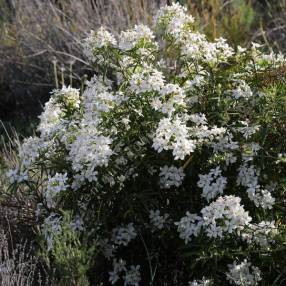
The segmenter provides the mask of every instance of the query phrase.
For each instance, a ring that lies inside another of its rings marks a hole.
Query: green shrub
[[[95,74],[86,84],[84,92],[68,86],[54,91],[41,116],[37,136],[26,138],[19,150],[20,164],[8,172],[12,190],[19,188],[34,197],[41,235],[56,279],[62,274],[62,283],[74,285],[98,284],[137,285],[255,285],[282,285],[285,278],[285,190],[286,186],[285,171],[286,144],[284,139],[285,129],[285,57],[280,54],[264,54],[259,45],[254,43],[247,49],[238,46],[233,49],[222,37],[210,42],[204,34],[197,31],[194,20],[181,5],[174,4],[160,9],[154,21],[154,32],[146,26],[138,25],[116,37],[105,28],[91,32],[83,44],[85,53],[94,68]]]

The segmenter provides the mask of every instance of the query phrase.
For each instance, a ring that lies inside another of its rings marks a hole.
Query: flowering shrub
[[[90,284],[144,285],[256,285],[263,281],[264,285],[276,285],[285,279],[285,257],[280,255],[285,249],[285,192],[286,188],[285,169],[285,94],[286,86],[283,80],[285,60],[281,54],[264,54],[258,44],[252,43],[251,48],[231,47],[221,38],[209,43],[205,35],[196,30],[195,21],[179,3],[159,9],[154,21],[154,31],[142,24],[123,32],[117,38],[103,28],[91,33],[84,43],[84,51],[94,65],[95,75],[88,81],[82,94],[76,89],[69,87],[54,91],[40,118],[39,136],[26,139],[19,151],[21,165],[8,172],[13,187],[21,186],[35,196],[39,225],[53,267],[61,267],[56,262],[55,244],[66,230],[68,212],[70,228],[84,249],[86,274]]]

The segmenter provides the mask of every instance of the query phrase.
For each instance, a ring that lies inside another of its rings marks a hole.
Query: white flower
[[[136,238],[137,234],[135,229],[133,225],[133,223],[129,223],[128,225],[115,228],[114,230],[113,228],[112,240],[115,244],[127,246],[129,242],[135,238]]]
[[[28,175],[27,171],[22,172],[17,168],[13,169],[11,169],[7,171],[6,176],[8,177],[11,184],[16,183],[20,183],[24,181],[28,180]]]
[[[168,118],[164,118],[160,120],[157,130],[153,139],[153,148],[159,153],[165,150],[172,150],[175,160],[181,159],[182,160],[188,155],[195,150],[196,144],[195,146],[195,141],[189,138],[189,129],[183,120],[178,117],[173,118],[175,119]]]
[[[192,80],[188,80],[185,84],[185,89],[187,90],[191,90],[191,91],[196,87],[200,87],[207,83],[207,81],[206,76],[198,75],[196,75]]]
[[[163,113],[168,114],[166,115],[171,116],[174,111],[175,111],[177,107],[184,107],[186,106],[185,99],[185,94],[183,90],[179,85],[175,84],[165,84],[160,91],[160,96],[154,98],[151,104],[152,106],[155,110],[159,110]]]
[[[219,166],[217,168],[213,169],[211,169],[209,173],[205,175],[199,175],[200,180],[199,180],[197,184],[198,186],[199,187],[203,189],[202,196],[206,198],[207,201],[211,201],[210,200],[215,198],[218,194],[223,194],[223,190],[224,190],[227,183],[227,179],[225,177],[221,176],[221,170]]]
[[[152,44],[155,48],[156,44],[157,43],[153,42],[153,41],[155,37],[153,33],[150,28],[146,26],[141,24],[142,25],[137,25],[132,29],[126,31],[122,31],[119,37],[119,48],[122,50],[130,50],[134,48],[139,44],[143,42],[146,46],[146,43]]]
[[[93,181],[97,181],[97,177],[98,173],[97,168],[108,165],[109,159],[113,153],[110,146],[112,142],[111,138],[98,134],[96,127],[91,125],[89,126],[82,126],[78,133],[76,139],[70,144],[69,149],[69,158],[71,161],[73,170],[80,175],[74,177],[77,181],[81,181],[88,180],[89,182]]]
[[[40,132],[42,136],[51,136],[59,130],[61,121],[61,117],[63,113],[62,108],[61,110],[60,104],[55,103],[54,99],[52,98],[47,102],[45,104],[44,112],[39,116],[40,122],[38,129]]]
[[[195,123],[195,124],[199,126],[200,125],[207,125],[207,120],[205,114],[199,113],[195,114],[191,114],[190,116],[190,120]]]
[[[247,51],[247,49],[242,47],[238,45],[237,48],[238,52],[241,53],[245,53],[243,52]]]
[[[225,233],[232,233],[235,231],[243,230],[245,226],[247,226],[252,219],[244,209],[240,203],[241,199],[239,197],[231,196],[223,196],[225,197],[220,197],[214,202],[207,206],[201,210],[204,228],[206,232],[209,237],[223,237]]]
[[[219,197],[216,201],[205,207],[201,211],[201,216],[187,212],[185,217],[181,218],[182,219],[174,224],[178,226],[178,231],[180,234],[180,238],[184,239],[186,244],[187,243],[192,240],[192,236],[197,236],[202,230],[206,233],[208,237],[215,238],[223,238],[227,234],[236,233],[240,233],[247,226],[252,219],[240,204],[241,199],[239,197],[231,196],[225,196],[223,197]]]
[[[119,279],[120,278],[118,274],[119,273],[117,273],[114,271],[110,271],[109,274],[109,280],[112,285],[116,283]]]
[[[186,33],[182,33],[178,39],[181,44],[182,55],[187,58],[191,60],[209,64],[209,65],[213,66],[221,62],[225,62],[234,54],[234,50],[227,44],[225,39],[221,38],[215,40],[215,42],[207,42],[205,35],[198,32],[188,32]]]
[[[140,265],[135,266],[131,264],[130,269],[127,269],[124,278],[124,286],[132,285],[135,286],[139,286],[139,282],[141,281],[140,270],[139,272],[140,266]]]
[[[237,82],[237,86],[236,88],[232,90],[232,96],[236,99],[244,98],[247,99],[251,98],[253,95],[253,93],[250,87],[245,81],[241,80],[240,80],[238,81]]]
[[[194,280],[190,282],[189,281],[189,286],[209,286],[213,285],[213,281],[209,279],[207,279],[203,277],[202,280]]]
[[[57,173],[52,177],[48,176],[47,191],[50,192],[54,193],[56,194],[67,189],[69,185],[67,184],[68,176],[67,178],[67,173],[63,174]]]
[[[71,86],[65,87],[67,86],[63,86],[62,89],[54,90],[51,98],[53,98],[55,102],[63,104],[67,107],[78,108],[80,103],[80,98],[79,89],[72,88]]]
[[[19,156],[23,167],[28,168],[39,158],[40,154],[40,152],[46,148],[47,147],[49,143],[44,142],[43,139],[36,137],[30,137],[25,139],[19,150]]]
[[[43,194],[46,200],[48,207],[55,207],[55,202],[54,200],[57,194],[61,192],[66,190],[69,186],[67,183],[68,178],[66,173],[64,174],[57,173],[52,177],[48,177],[47,187]]]
[[[139,268],[140,270],[140,266],[138,264],[137,266],[131,265],[129,269],[126,266],[126,262],[120,258],[121,259],[113,259],[113,271],[109,271],[109,280],[113,286],[120,278],[120,274],[124,273],[123,280],[124,278],[124,286],[132,285],[135,286],[139,286],[139,282],[141,281],[140,273]]]
[[[249,122],[245,121],[239,121],[245,126],[243,127],[238,127],[234,129],[241,133],[242,133],[243,137],[246,139],[248,139],[259,130],[260,126],[259,125],[251,126],[250,127]]]
[[[97,123],[100,119],[100,113],[107,112],[122,101],[119,94],[115,94],[111,92],[111,88],[112,82],[107,79],[103,79],[102,77],[93,76],[90,81],[86,82],[87,86],[83,94],[83,103],[85,114],[84,112],[84,117],[87,122],[93,122]]]
[[[154,20],[157,26],[164,29],[166,34],[169,34],[175,37],[175,38],[179,38],[181,33],[191,24],[194,22],[194,18],[191,16],[186,14],[187,9],[183,6],[182,6],[178,3],[173,3],[172,5],[163,7],[158,11],[156,15]]]
[[[47,248],[49,252],[53,247],[54,237],[54,236],[60,234],[62,230],[61,225],[61,217],[54,213],[51,213],[47,218],[46,217],[42,226],[42,232],[47,243]]]
[[[237,179],[237,185],[241,185],[245,187],[252,186],[256,187],[258,184],[258,176],[260,173],[260,171],[255,169],[256,168],[252,165],[249,166],[249,165],[245,163],[239,167],[238,171],[239,171]]]
[[[120,278],[119,274],[124,271],[126,271],[126,262],[120,258],[121,259],[116,260],[115,258],[113,261],[113,271],[109,272],[109,281],[110,281],[112,285],[116,283]]]
[[[243,163],[238,170],[239,171],[237,179],[237,184],[243,186],[247,188],[247,193],[250,200],[253,201],[256,206],[259,207],[271,209],[275,202],[275,199],[274,199],[269,191],[260,187],[258,180],[258,176],[260,173],[260,171],[255,169],[253,165],[248,165],[247,163]]]
[[[94,56],[95,49],[109,47],[118,45],[117,44],[117,42],[114,36],[103,27],[100,27],[97,32],[96,32],[92,30],[89,35],[85,40],[84,45],[84,51],[85,55],[90,59],[88,60],[94,61],[95,59],[95,54]]]
[[[79,90],[71,87],[62,86],[64,87],[62,89],[54,90],[48,102],[46,102],[43,113],[39,116],[40,122],[38,129],[40,132],[42,137],[46,137],[50,138],[57,134],[61,134],[64,133],[64,124],[68,122],[64,117],[67,111],[71,114],[71,111],[74,112],[79,109],[80,103],[80,99]]]
[[[184,240],[186,244],[192,240],[192,236],[198,236],[199,232],[200,233],[202,225],[202,218],[199,216],[195,214],[191,214],[188,212],[186,212],[186,216],[181,218],[179,222],[175,222],[175,225],[177,225],[177,230],[179,233],[180,238]]]
[[[149,214],[149,218],[152,225],[156,228],[160,230],[163,229],[166,223],[169,216],[168,214],[160,215],[160,211],[158,210],[150,210]]]
[[[242,159],[244,162],[248,162],[253,161],[254,157],[257,156],[258,152],[261,148],[261,146],[259,144],[251,142],[252,143],[247,144],[244,144],[243,149],[242,155]]]
[[[252,223],[245,229],[241,232],[241,236],[243,240],[247,241],[247,243],[251,245],[252,243],[259,245],[259,246],[268,248],[271,242],[273,242],[272,238],[278,233],[278,229],[275,225],[274,221],[262,221],[257,224]]]
[[[99,245],[101,249],[100,249],[105,258],[110,259],[114,257],[114,253],[116,250],[118,246],[113,244],[114,243],[109,242],[109,240],[107,239],[103,239],[99,240]]]
[[[130,81],[130,89],[131,91],[136,93],[137,94],[156,91],[158,92],[163,88],[165,79],[164,78],[163,73],[155,69],[151,69],[151,70],[148,69],[143,72],[140,72],[132,74]]]
[[[224,136],[220,136],[217,143],[212,143],[212,146],[214,150],[214,153],[221,152],[223,152],[231,150],[231,151],[239,149],[239,147],[238,142],[234,141],[233,140],[233,135],[230,133],[226,133],[222,135]]]
[[[248,262],[246,258],[244,261],[239,264],[235,261],[230,265],[228,265],[229,269],[229,273],[226,273],[227,279],[230,283],[234,285],[248,286],[253,286],[258,285],[259,281],[263,280],[262,279],[261,276],[261,272],[258,267],[252,266],[250,262]]]
[[[222,127],[218,128],[217,126],[214,126],[210,128],[206,125],[197,125],[199,126],[192,127],[191,130],[194,136],[194,137],[198,138],[198,141],[201,142],[210,143],[214,146],[217,146],[211,141],[217,140],[221,140],[222,136],[226,133],[226,129]]]
[[[170,188],[173,186],[178,187],[181,185],[183,180],[185,176],[184,172],[182,168],[176,168],[175,166],[171,166],[169,167],[165,165],[165,166],[160,168],[160,175],[159,173],[160,178],[160,182],[161,188],[169,189]]]
[[[265,209],[272,209],[273,206],[275,202],[275,198],[273,198],[270,192],[271,191],[269,191],[265,189],[261,189],[259,185],[255,186],[249,186],[247,190],[247,193],[250,200],[253,201],[256,206],[259,207],[259,206]]]

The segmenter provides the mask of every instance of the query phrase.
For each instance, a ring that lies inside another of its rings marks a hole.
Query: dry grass
[[[25,243],[14,246],[11,238],[10,240],[8,235],[2,230],[0,232],[0,286],[29,286],[36,285],[33,283],[37,283],[37,285],[44,285],[43,280],[38,272],[38,262],[37,258],[32,255],[32,249]]]
[[[35,214],[35,203],[33,203],[33,197],[29,195],[26,189],[22,188],[14,189],[16,188],[10,188],[6,173],[8,169],[13,168],[19,164],[17,153],[18,148],[20,144],[20,139],[18,134],[15,129],[7,130],[7,129],[0,120],[0,129],[4,130],[5,135],[0,136],[0,229],[4,230],[9,232],[15,241],[19,242],[23,239],[30,240],[34,238],[34,234],[33,230],[36,221]]]
[[[55,86],[55,74],[61,86],[64,82],[68,86],[71,82],[75,86],[79,86],[85,80],[85,74],[89,73],[89,66],[82,52],[82,40],[91,29],[97,29],[101,24],[116,32],[140,22],[150,23],[158,7],[165,4],[167,0],[45,0],[0,0],[0,119],[7,121],[13,121],[13,126],[20,121],[28,125],[29,118],[33,119],[40,114],[43,102],[47,101],[50,92]]]
[[[57,70],[60,80],[62,71],[64,71],[65,79],[69,81],[71,73],[74,80],[81,80],[85,68],[88,64],[82,54],[82,40],[91,29],[95,29],[102,25],[115,30],[115,32],[140,22],[150,23],[154,11],[161,5],[165,4],[165,1],[141,0],[99,0],[95,1],[91,0],[77,0],[59,1],[55,5],[55,1],[27,0],[13,0],[11,3],[11,8],[4,7],[6,12],[11,11],[11,21],[6,21],[2,27],[0,58],[0,66],[6,70],[4,76],[9,77],[12,85],[19,84],[48,86],[52,87],[54,78],[53,73],[53,61],[57,61]],[[21,77],[17,77],[17,73],[21,73]]]
[[[286,49],[286,0],[273,1],[269,0],[265,0],[265,8],[264,10],[265,14],[263,20],[259,24],[259,28],[254,36],[254,37],[258,38],[267,45],[270,50],[273,49],[277,51],[281,51],[285,53]]]

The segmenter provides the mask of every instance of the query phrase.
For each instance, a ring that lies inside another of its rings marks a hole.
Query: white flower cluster
[[[253,95],[253,93],[250,87],[245,81],[241,80],[240,79],[237,83],[237,87],[236,88],[232,90],[232,96],[236,99],[245,98],[243,99],[248,99],[252,97]]]
[[[28,176],[27,171],[22,172],[17,168],[13,169],[11,169],[7,171],[6,176],[8,177],[11,184],[16,183],[21,183],[26,180],[28,180]]]
[[[207,120],[205,114],[199,113],[195,114],[191,114],[190,116],[190,120],[194,123],[199,126],[200,125],[207,125]]]
[[[116,252],[120,246],[126,246],[130,243],[129,242],[136,238],[137,234],[137,233],[133,224],[134,223],[130,223],[124,226],[120,226],[113,229],[112,232],[111,238],[110,240],[106,238],[104,239],[100,239],[99,243],[101,250],[102,253],[108,260],[114,257]]]
[[[60,103],[66,107],[79,108],[80,102],[80,96],[79,89],[72,88],[71,86],[65,87],[67,86],[63,86],[62,89],[56,90],[52,93],[52,95],[51,99],[55,100],[56,102]]]
[[[129,224],[125,226],[117,227],[114,230],[113,228],[112,236],[112,240],[116,245],[120,245],[127,246],[130,241],[136,238],[137,234],[137,233],[133,224],[134,223],[129,223]]]
[[[132,285],[135,286],[139,286],[139,282],[141,281],[141,277],[139,269],[140,269],[140,265],[135,266],[131,264],[130,269],[128,269],[123,277],[124,281],[124,286]]]
[[[249,164],[245,163],[244,164],[240,166],[238,175],[237,180],[237,184],[243,186],[247,188],[247,193],[250,200],[254,202],[254,203],[257,207],[259,206],[265,209],[271,209],[275,201],[270,192],[270,191],[261,188],[258,182],[258,176],[260,172],[252,165],[247,165]]]
[[[176,117],[172,120],[171,118],[164,118],[160,120],[157,130],[153,139],[153,147],[156,151],[160,153],[164,150],[173,150],[173,155],[175,160],[182,160],[188,155],[195,150],[196,145],[194,140],[190,139],[190,136],[188,131],[189,129],[184,121],[180,117]]]
[[[219,166],[214,169],[211,169],[209,173],[205,175],[199,175],[200,180],[197,182],[198,187],[203,189],[202,196],[202,197],[206,198],[207,201],[214,199],[217,195],[222,194],[224,190],[227,183],[227,179],[221,175],[221,170]]]
[[[47,250],[49,251],[53,248],[54,238],[57,234],[60,234],[62,230],[61,223],[61,217],[54,213],[51,213],[46,219],[45,217],[44,223],[42,226],[42,231],[45,239],[47,243]]]
[[[103,27],[100,27],[97,32],[93,31],[90,32],[89,36],[85,39],[84,48],[84,52],[90,61],[95,61],[95,50],[101,48],[105,48],[115,46],[117,45],[117,42],[114,36]]]
[[[160,210],[150,210],[149,215],[150,222],[155,228],[160,230],[163,229],[166,224],[169,217],[169,214],[160,215]]]
[[[242,154],[242,159],[244,162],[248,162],[253,161],[255,156],[257,156],[259,150],[261,150],[261,146],[257,143],[251,142],[250,143],[246,143],[243,147]]]
[[[156,47],[156,43],[153,41],[155,37],[155,36],[152,30],[148,27],[144,25],[140,24],[141,25],[134,25],[136,26],[132,29],[126,31],[122,31],[119,37],[120,39],[119,44],[119,48],[122,50],[127,51],[125,50],[130,50],[136,47],[136,45],[140,43],[145,45],[150,44],[151,44],[153,48]]]
[[[171,166],[169,167],[165,165],[166,166],[161,167],[159,177],[160,175],[160,184],[161,188],[168,189],[169,189],[174,186],[175,187],[179,187],[182,183],[185,176],[184,172],[182,168],[178,168],[174,166]]]
[[[98,134],[97,130],[92,126],[83,126],[79,131],[77,136],[75,140],[70,144],[69,149],[69,157],[72,163],[73,170],[76,174],[74,187],[76,188],[87,179],[90,182],[97,181],[97,176],[98,174],[97,167],[107,166],[109,161],[110,157],[113,153],[110,146],[112,142],[111,138]]]
[[[134,73],[131,77],[130,81],[130,90],[135,93],[138,94],[147,92],[151,92],[155,91],[160,92],[164,85],[164,78],[163,73],[155,69],[153,69],[145,68],[147,69],[143,72]]]
[[[252,219],[244,209],[240,203],[241,199],[239,197],[231,196],[226,196],[222,197],[219,197],[216,201],[205,207],[201,211],[201,216],[187,212],[185,217],[181,218],[180,222],[176,222],[177,228],[181,238],[185,240],[185,244],[192,240],[192,236],[198,236],[202,229],[208,237],[215,238],[223,238],[225,234],[229,234],[236,233],[241,231],[249,224]]]
[[[278,231],[277,226],[275,226],[275,222],[273,221],[262,221],[257,224],[253,223],[249,224],[248,228],[244,229],[242,233],[241,234],[242,239],[244,239],[250,245],[254,244],[253,243],[265,248],[269,247],[270,243],[274,241],[273,240],[272,238],[276,235]]]
[[[202,221],[201,217],[195,214],[192,214],[188,212],[186,212],[186,216],[181,218],[179,222],[175,222],[175,225],[177,225],[177,229],[179,233],[179,237],[184,240],[186,244],[192,240],[192,236],[198,236],[201,230],[202,225]]]
[[[52,177],[49,176],[47,184],[47,191],[53,193],[57,194],[58,193],[62,191],[64,191],[68,188],[67,179],[68,181],[67,174],[68,173],[63,174],[57,173]]]
[[[218,142],[212,144],[215,153],[218,152],[233,151],[239,149],[239,147],[238,142],[234,141],[233,140],[233,135],[230,133],[226,133],[224,134],[219,138]]]
[[[231,233],[244,229],[245,225],[246,227],[252,219],[244,209],[240,202],[241,202],[241,198],[233,196],[225,196],[223,197],[219,197],[217,200],[201,210],[202,217],[205,231],[209,237],[223,237],[225,233]]]
[[[42,151],[50,144],[46,142],[44,142],[41,138],[35,137],[30,137],[26,139],[25,139],[19,150],[19,156],[23,167],[28,169],[39,157],[41,151]]]
[[[246,258],[244,261],[239,264],[235,261],[230,265],[228,265],[229,269],[229,272],[225,275],[227,275],[227,279],[230,283],[234,285],[249,286],[255,286],[262,280],[261,276],[261,272],[259,268],[254,266],[249,262],[248,262]]]
[[[179,85],[175,84],[167,84],[161,89],[159,97],[155,97],[153,101],[152,102],[152,107],[156,110],[158,110],[167,115],[170,116],[174,113],[177,107],[184,107],[186,106],[185,99],[185,94],[183,90]]]
[[[61,129],[63,129],[63,125],[67,122],[64,118],[65,113],[65,109],[67,108],[75,110],[79,109],[80,101],[79,90],[74,88],[70,87],[63,86],[62,89],[53,91],[50,99],[45,105],[43,113],[39,116],[40,122],[38,129],[40,132],[42,137],[52,138],[55,134],[63,132]]]
[[[251,68],[254,64],[260,71],[263,71],[267,69],[267,67],[272,66],[277,67],[281,66],[281,64],[285,63],[285,56],[281,53],[276,54],[273,52],[268,53],[270,54],[264,54],[260,48],[263,47],[259,44],[252,42],[251,53],[252,58],[253,56],[254,61],[249,62],[247,66]]]
[[[139,282],[141,281],[141,277],[139,269],[140,269],[140,265],[135,266],[131,265],[129,269],[126,266],[126,262],[121,259],[117,259],[119,260],[114,259],[113,262],[113,271],[109,272],[109,280],[113,286],[120,278],[120,274],[121,276],[123,272],[124,274],[123,278],[124,280],[124,286],[139,286]]]
[[[112,82],[108,80],[101,77],[94,76],[91,80],[86,82],[87,86],[83,94],[83,103],[85,111],[84,118],[87,122],[98,123],[100,120],[100,116],[102,112],[106,112],[113,108],[120,98],[111,92],[111,88]]]
[[[204,143],[209,143],[211,144],[214,140],[218,140],[226,133],[226,129],[222,127],[220,127],[214,126],[210,128],[206,125],[198,125],[200,126],[196,126],[191,129],[194,136],[198,138],[197,142]]]
[[[225,39],[221,38],[215,40],[215,42],[211,42],[207,41],[206,36],[193,30],[193,25],[194,20],[192,16],[187,15],[185,8],[176,3],[160,10],[157,14],[155,18],[158,29],[163,31],[174,38],[176,43],[179,44],[182,52],[182,56],[186,56],[190,60],[198,61],[214,65],[220,62],[224,62],[229,58],[234,55],[234,50],[227,44]]]
[[[113,271],[110,271],[109,274],[109,280],[113,286],[113,284],[114,284],[120,279],[119,274],[126,269],[126,262],[124,260],[120,259],[116,260],[115,258],[113,261]]]
[[[215,42],[208,42],[205,36],[197,32],[195,33],[188,33],[185,38],[181,39],[182,48],[182,52],[187,58],[191,60],[200,61],[204,63],[207,63],[213,66],[219,63],[227,61],[234,53],[233,49],[227,44],[225,39],[221,38],[215,40]]]
[[[54,199],[57,194],[61,192],[66,190],[69,186],[67,183],[68,177],[67,178],[67,173],[63,174],[57,173],[52,177],[48,176],[47,187],[45,193],[44,191],[44,196],[46,200],[47,206],[51,208],[51,207],[55,207],[55,204]]]
[[[52,98],[47,102],[45,104],[44,112],[39,116],[40,122],[38,129],[41,132],[42,136],[51,136],[56,132],[59,130],[60,126],[62,113],[63,113],[61,109],[60,104],[54,102],[54,98],[53,100]]]
[[[203,277],[201,280],[194,280],[190,282],[189,281],[189,286],[211,286],[213,285],[213,281],[211,279],[207,279]]]
[[[158,12],[155,17],[155,22],[157,23],[158,27],[165,30],[167,34],[169,34],[177,38],[179,34],[183,32],[185,28],[188,28],[188,24],[189,25],[194,23],[194,19],[191,15],[187,15],[186,13],[187,9],[179,4],[177,3],[173,3],[172,5],[161,8]]]
[[[251,126],[250,127],[249,122],[245,121],[240,121],[240,122],[243,126],[244,127],[239,127],[235,128],[238,132],[242,133],[244,138],[247,139],[248,139],[259,130],[260,126],[259,125]]]

